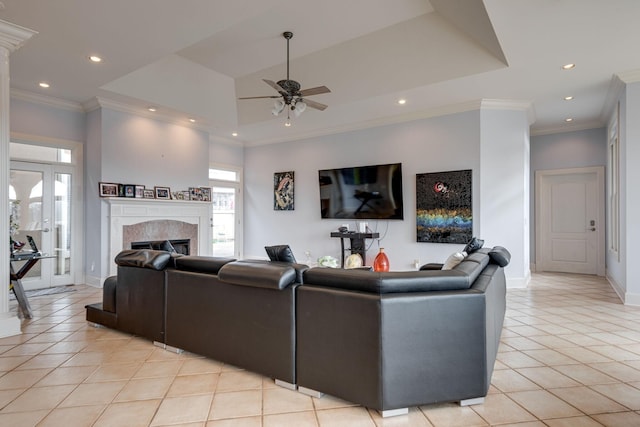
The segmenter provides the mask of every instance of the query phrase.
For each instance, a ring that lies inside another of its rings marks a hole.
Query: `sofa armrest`
[[[102,309],[109,312],[116,313],[116,296],[117,276],[109,276],[105,281],[103,285],[103,296]]]
[[[231,284],[272,289],[281,290],[296,282],[296,269],[285,263],[267,263],[257,262],[240,261],[229,263],[220,268],[218,276],[221,281]]]

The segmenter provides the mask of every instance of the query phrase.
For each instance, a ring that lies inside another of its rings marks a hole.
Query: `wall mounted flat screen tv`
[[[403,220],[402,168],[400,163],[390,164],[319,170],[320,201],[321,213],[321,218],[350,219],[392,219]]]

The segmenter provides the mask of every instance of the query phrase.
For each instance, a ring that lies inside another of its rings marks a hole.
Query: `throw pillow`
[[[265,246],[265,249],[270,260],[273,261],[277,261],[295,263],[296,260],[289,246],[290,245],[276,245],[272,246]]]
[[[483,247],[484,241],[484,240],[473,237],[467,244],[463,250],[463,252],[467,254],[467,255],[472,253]]]
[[[507,249],[503,247],[499,246],[495,246],[489,253],[490,258],[494,263],[499,265],[500,267],[504,267],[509,264],[511,255]]]
[[[442,270],[450,270],[462,262],[465,258],[463,254],[459,252],[455,252],[449,256],[445,262],[442,267]]]
[[[175,253],[177,252],[169,240],[164,240],[166,241],[158,242],[153,242],[151,245],[153,250],[161,250],[166,251],[171,253]]]

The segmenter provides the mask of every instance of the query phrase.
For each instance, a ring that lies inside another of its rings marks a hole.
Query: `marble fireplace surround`
[[[140,241],[182,239],[190,239],[190,255],[211,255],[212,230],[210,226],[211,202],[125,198],[113,198],[107,200],[109,205],[109,245],[110,275],[116,275],[116,265],[112,261],[121,250],[130,248],[131,242]]]

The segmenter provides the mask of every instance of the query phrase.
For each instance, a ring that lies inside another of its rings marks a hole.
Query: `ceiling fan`
[[[287,75],[286,79],[276,82],[266,79],[262,80],[277,91],[279,95],[266,96],[244,97],[238,98],[242,100],[246,99],[277,98],[272,113],[277,116],[287,108],[287,119],[286,126],[290,126],[289,112],[293,112],[297,118],[307,107],[316,109],[321,111],[326,109],[327,105],[311,100],[305,98],[308,96],[332,92],[325,86],[320,86],[301,90],[298,82],[289,78],[289,41],[293,36],[293,32],[287,31],[282,34],[287,41]]]

